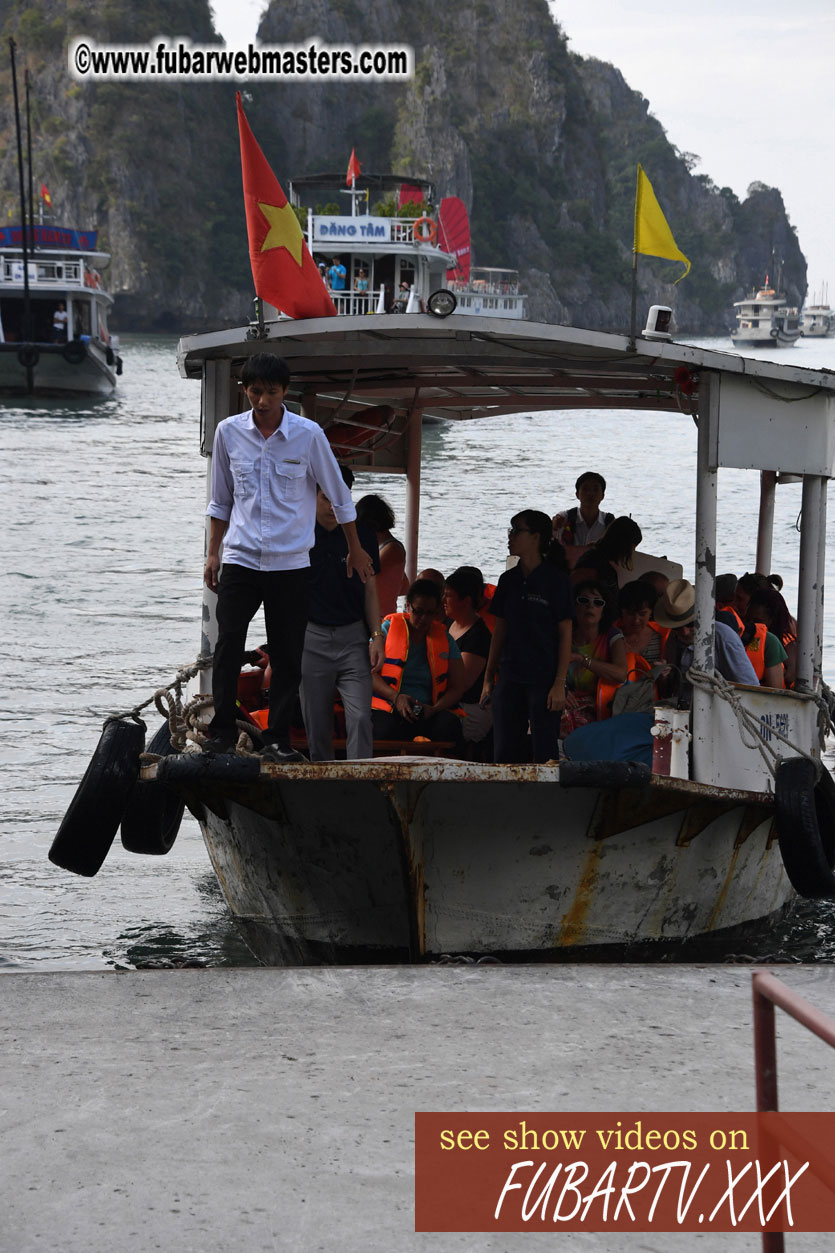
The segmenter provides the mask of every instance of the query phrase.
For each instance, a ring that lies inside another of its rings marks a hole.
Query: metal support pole
[[[695,630],[693,666],[712,675],[714,668],[715,636],[715,609],[714,588],[716,568],[717,493],[717,456],[716,433],[718,426],[719,398],[719,378],[708,374],[701,379],[697,452],[696,541],[695,564]],[[712,781],[713,752],[711,724],[712,696],[701,688],[694,688],[692,718],[694,777],[697,781]]]
[[[227,359],[205,362],[201,392],[201,451],[206,457],[206,505],[211,498],[212,451],[215,431],[218,423],[230,414],[230,394],[232,389],[231,364]],[[218,630],[216,613],[217,594],[209,589],[204,582],[202,586],[202,602],[200,656],[213,656],[218,636]],[[200,694],[212,693],[212,671],[210,667],[200,671],[195,681]],[[208,552],[211,520],[207,515],[204,520],[204,562]]]
[[[815,691],[819,691],[822,679],[822,661],[824,626],[825,572],[825,542],[827,531],[827,495],[828,479],[820,478],[818,531],[821,541],[818,546],[818,564],[816,585],[815,624],[813,663],[813,682]]]
[[[771,572],[774,512],[777,477],[776,471],[761,471],[759,516],[755,572],[767,575]]]
[[[820,525],[825,515],[825,480],[818,476],[803,475],[798,599],[797,691],[814,691],[815,676],[820,674],[821,657],[822,585],[821,567],[824,535]]]
[[[420,408],[414,408],[410,411],[408,426],[407,475],[406,516],[405,520],[406,574],[410,583],[416,579],[418,564],[421,458],[422,428],[422,412]]]

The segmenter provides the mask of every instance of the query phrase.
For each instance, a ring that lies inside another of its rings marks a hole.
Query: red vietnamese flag
[[[336,311],[304,240],[303,232],[295,214],[252,133],[242,107],[240,92],[236,94],[241,152],[243,186],[252,273],[257,295],[293,319],[335,316]]]
[[[351,156],[349,162],[346,175],[346,186],[353,186],[356,180],[360,175],[361,169],[360,164],[355,154],[355,149],[352,148]]]
[[[46,205],[51,207],[52,203],[52,199],[49,190],[43,182],[40,189],[40,194],[41,198]]]

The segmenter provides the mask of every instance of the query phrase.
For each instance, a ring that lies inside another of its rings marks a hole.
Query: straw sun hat
[[[671,581],[655,605],[653,619],[660,626],[673,629],[687,625],[695,620],[695,590],[692,584],[686,580],[680,579]]]

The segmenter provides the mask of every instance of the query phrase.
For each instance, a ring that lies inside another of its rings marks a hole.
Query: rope
[[[193,664],[179,668],[171,683],[156,690],[148,699],[129,710],[111,715],[106,721],[131,719],[145,727],[145,722],[140,716],[141,711],[153,704],[168,724],[171,747],[174,752],[183,752],[188,742],[195,743],[200,749],[208,738],[205,725],[200,715],[213,701],[211,694],[196,694],[187,704],[183,705],[183,687],[195,676],[212,665],[212,657],[200,655]],[[239,733],[234,752],[244,756],[256,756],[251,724],[239,719],[235,724]],[[144,753],[140,755],[144,764],[151,764],[161,759],[157,755]]]
[[[691,666],[686,675],[692,685],[717,696],[730,704],[737,717],[742,742],[748,749],[755,749],[759,752],[772,776],[776,776],[777,767],[781,759],[776,747],[766,742],[761,733],[762,725],[759,719],[744,707],[733,685],[717,672],[712,674]],[[812,762],[819,778],[822,767],[820,762],[774,727],[768,726],[769,735],[787,745],[796,754]],[[832,727],[828,708],[822,697],[814,696],[818,707],[818,726],[821,739],[821,748],[825,747],[824,737]],[[826,727],[823,726],[822,713],[825,713]]]

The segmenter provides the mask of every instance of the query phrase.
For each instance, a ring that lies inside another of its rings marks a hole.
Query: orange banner
[[[581,1231],[702,1232],[835,1232],[835,1113],[748,1113],[415,1113],[415,1230],[441,1232]]]

